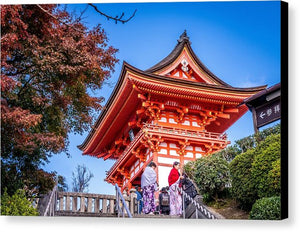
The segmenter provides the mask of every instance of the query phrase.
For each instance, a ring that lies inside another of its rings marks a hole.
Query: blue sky
[[[241,2],[233,1],[231,2],[201,2],[179,3],[123,3],[97,4],[98,8],[109,15],[120,15],[123,11],[128,18],[137,8],[136,16],[126,24],[116,24],[99,15],[90,7],[85,14],[85,21],[90,28],[100,22],[109,37],[109,44],[119,49],[117,56],[119,61],[109,81],[110,85],[104,85],[102,89],[94,93],[108,99],[119,76],[123,61],[143,70],[153,66],[170,53],[175,46],[180,35],[186,29],[194,51],[203,63],[218,77],[229,84],[236,87],[249,87],[266,84],[270,86],[280,82],[280,1],[257,1]],[[83,142],[89,132],[82,135],[70,135],[69,151],[71,155],[70,159],[64,154],[54,155],[44,168],[49,171],[55,171],[66,177],[70,190],[72,173],[77,165],[84,163],[94,175],[89,187],[89,192],[98,193],[114,194],[113,186],[103,181],[105,177],[105,171],[109,170],[114,162],[109,160],[105,161],[87,156],[83,156],[77,146]],[[252,115],[248,112],[226,132],[232,144],[236,140],[253,133]],[[68,9],[79,12],[85,8],[86,4],[68,4]]]

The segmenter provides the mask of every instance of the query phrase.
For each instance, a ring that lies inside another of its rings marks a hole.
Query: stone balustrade
[[[112,195],[96,194],[89,193],[71,192],[57,192],[57,197],[56,210],[61,216],[62,214],[66,215],[68,214],[75,215],[76,213],[81,215],[88,214],[88,215],[95,214],[100,215],[98,214],[108,215],[106,216],[112,215],[111,216],[116,214],[115,208],[116,200],[116,196]],[[131,192],[130,196],[124,196],[125,201],[127,205],[132,213],[134,212],[134,205],[136,194]]]

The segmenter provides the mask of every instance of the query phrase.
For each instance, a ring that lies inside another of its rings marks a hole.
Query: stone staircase
[[[58,192],[55,187],[53,191],[41,198],[38,203],[38,209],[41,216],[58,216],[81,217],[132,217],[136,218],[163,219],[180,219],[184,218],[189,219],[221,219],[223,217],[215,212],[211,209],[203,204],[202,197],[198,195],[193,199],[192,199],[181,189],[184,199],[189,199],[190,203],[186,208],[184,205],[183,216],[175,216],[156,214],[153,215],[137,214],[137,205],[135,189],[131,189],[129,196],[121,195],[120,192],[116,195],[95,194],[89,193],[67,192]],[[126,207],[127,212],[124,211]]]
[[[99,213],[91,212],[78,212],[80,211],[74,212],[70,211],[58,210],[57,212],[56,210],[54,216],[58,216],[75,217],[117,217],[117,215],[115,214],[105,213],[97,212]]]

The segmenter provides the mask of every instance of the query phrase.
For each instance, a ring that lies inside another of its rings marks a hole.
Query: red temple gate
[[[150,161],[158,163],[158,180],[161,187],[166,186],[168,174],[174,161],[179,161],[182,165],[187,162],[208,155],[225,148],[229,143],[225,131],[247,111],[247,106],[242,102],[247,98],[266,88],[266,86],[262,86],[250,88],[235,88],[222,81],[206,68],[192,50],[189,39],[184,31],[172,52],[160,62],[148,70],[142,71],[124,62],[118,82],[111,96],[87,138],[79,147],[85,155],[89,155],[99,158],[117,160],[107,173],[106,181],[113,184],[117,184],[124,190],[140,184],[140,178],[143,170]]]

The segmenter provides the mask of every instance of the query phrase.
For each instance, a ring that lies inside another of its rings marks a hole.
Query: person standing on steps
[[[161,193],[159,195],[159,203],[160,213],[165,215],[169,215],[170,209],[170,197],[168,191],[168,187],[164,187],[161,189]]]
[[[197,189],[196,188],[192,180],[190,179],[189,178],[186,173],[183,173],[183,177],[184,177],[182,181],[181,180],[183,190],[187,195],[193,199],[198,195]],[[186,198],[185,199],[185,205],[184,203],[185,208],[192,202]]]
[[[141,177],[141,184],[143,195],[143,213],[148,214],[154,214],[155,208],[154,192],[155,192],[158,186],[157,183],[157,175],[155,170],[157,166],[155,162],[150,162],[148,166],[145,169]]]
[[[138,214],[141,214],[143,206],[142,192],[140,187],[138,186],[136,186],[135,189],[136,189],[137,199],[136,199],[138,203]]]
[[[173,163],[173,168],[172,168],[168,177],[169,186],[170,202],[170,215],[175,215],[180,216],[182,213],[182,197],[179,191],[180,180],[184,178],[179,174],[180,163],[176,161]]]

